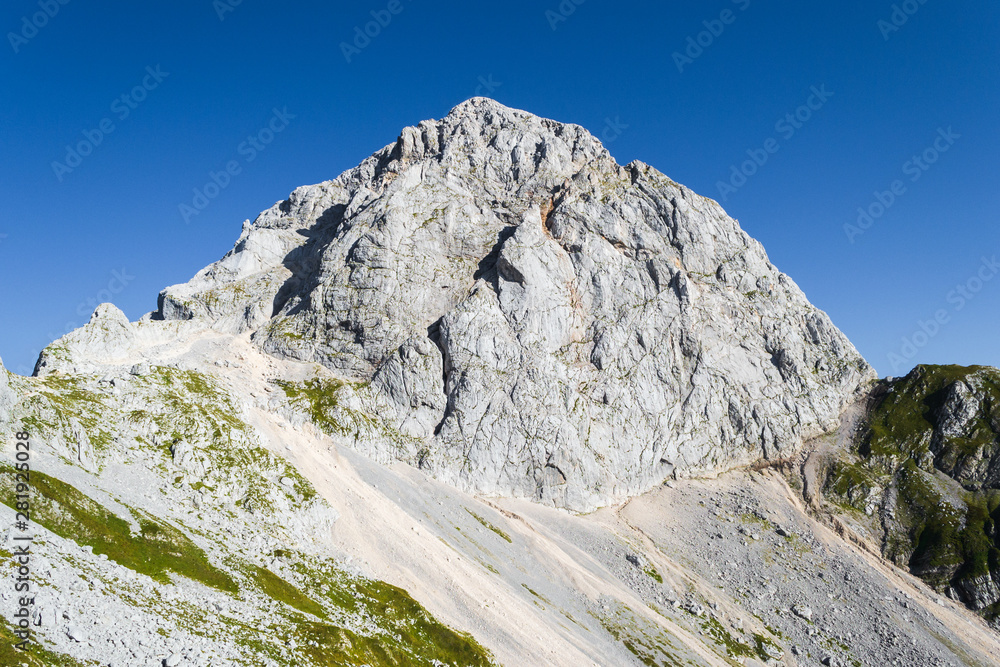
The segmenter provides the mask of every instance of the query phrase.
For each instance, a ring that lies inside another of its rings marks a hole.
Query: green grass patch
[[[725,647],[728,656],[732,658],[738,658],[757,657],[759,654],[755,648],[736,639],[732,635],[716,618],[709,617],[707,621],[702,624],[702,630],[709,636],[719,645]]]
[[[771,656],[769,652],[780,653],[784,652],[772,639],[760,634],[754,634],[754,650],[759,658],[766,662]]]
[[[130,524],[67,483],[34,470],[30,475],[32,494],[31,519],[59,536],[93,548],[94,554],[102,554],[123,566],[146,575],[162,583],[170,583],[169,572],[184,576],[219,590],[232,593],[239,589],[228,575],[212,566],[202,550],[176,528],[135,510],[141,531],[133,533]],[[9,507],[14,505],[14,491],[9,482],[13,477],[13,468],[0,464],[4,479],[3,500]]]
[[[433,665],[435,660],[448,665],[494,665],[491,655],[471,636],[456,631],[439,622],[405,591],[386,583],[352,575],[342,570],[332,561],[316,560],[301,554],[288,552],[286,561],[302,578],[304,590],[297,592],[311,600],[325,602],[329,611],[327,615],[333,622],[317,622],[304,618],[298,624],[297,639],[315,665]],[[360,619],[361,627],[371,628],[363,636],[345,629],[342,619]],[[319,646],[309,646],[308,641],[314,641]]]
[[[6,620],[0,623],[0,665],[15,667],[26,665],[30,667],[84,667],[100,664],[96,662],[83,662],[69,656],[53,652],[38,644],[33,640],[29,642],[27,651],[22,651],[14,646],[22,640],[15,637],[13,628]]]
[[[343,409],[340,403],[341,393],[348,383],[334,379],[312,378],[300,384],[276,379],[275,384],[283,390],[292,405],[303,410],[314,424],[327,434],[348,436],[356,434],[362,427],[371,425],[371,419],[354,411]]]
[[[264,594],[291,607],[303,612],[323,619],[327,618],[324,608],[280,577],[265,568],[253,565],[249,574],[252,579],[261,589]]]
[[[465,510],[483,526],[496,534],[509,543],[512,543],[512,540],[508,534],[485,519],[467,508]]]
[[[592,614],[611,636],[617,641],[639,661],[648,667],[684,667],[685,663],[670,649],[676,649],[671,639],[663,629],[639,617],[630,608],[620,604],[613,615],[599,616]]]
[[[305,652],[316,665],[388,665],[396,666],[441,664],[467,667],[487,667],[495,664],[490,654],[469,635],[452,630],[435,619],[403,590],[382,582],[370,580],[355,580],[352,587],[355,597],[353,606],[365,616],[372,619],[385,632],[366,636],[359,635],[347,629],[326,623],[306,622],[299,624],[297,634]]]
[[[107,410],[106,396],[86,388],[84,378],[54,373],[43,377],[30,379],[37,393],[28,397],[24,404],[29,412],[22,421],[26,427],[33,429],[37,433],[51,435],[58,431],[70,431],[71,419],[75,419],[96,451],[101,452],[107,450],[113,442],[112,433],[104,427]]]

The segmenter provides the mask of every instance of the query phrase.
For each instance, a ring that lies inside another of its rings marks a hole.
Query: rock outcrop
[[[124,364],[135,349],[136,338],[135,327],[119,309],[112,304],[106,303],[97,307],[86,325],[67,334],[44,349],[36,363],[34,375],[43,376],[56,370],[68,373],[86,372],[118,362]]]
[[[226,333],[252,331],[257,346],[273,356],[320,362],[352,382],[366,384],[359,398],[387,427],[361,447],[378,458],[402,458],[464,488],[487,494],[515,495],[582,510],[643,491],[671,476],[716,471],[793,452],[805,438],[833,428],[844,405],[874,374],[853,346],[716,203],[700,196],[639,161],[621,167],[589,132],[476,98],[457,107],[444,119],[406,128],[395,142],[333,181],[299,189],[245,227],[234,250],[186,284],[165,289],[153,319],[198,321]]]
[[[985,367],[919,366],[904,378],[884,382],[877,385],[867,423],[855,445],[855,456],[832,465],[824,489],[827,497],[871,516],[868,528],[880,541],[885,556],[997,623],[1000,613],[1000,535],[996,527],[998,518],[997,495],[1000,490],[1000,370]]]

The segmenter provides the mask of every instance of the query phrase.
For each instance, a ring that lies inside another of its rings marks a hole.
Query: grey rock
[[[426,337],[415,337],[406,341],[375,373],[372,383],[378,393],[385,398],[384,418],[395,428],[407,436],[426,439],[433,437],[435,428],[447,406],[447,397],[444,392],[443,361],[440,349]]]
[[[706,612],[705,608],[701,605],[697,603],[693,602],[689,602],[684,608],[688,612],[699,617],[704,616]]]
[[[852,345],[715,202],[695,194],[640,161],[621,167],[589,132],[477,98],[458,106],[442,121],[426,121],[336,180],[300,189],[244,227],[235,249],[187,283],[163,290],[155,319],[193,323],[227,332],[251,331],[256,345],[274,356],[318,362],[365,386],[356,398],[403,439],[387,437],[383,428],[360,434],[354,445],[378,460],[403,459],[469,491],[518,496],[582,511],[636,494],[674,477],[714,471],[792,453],[803,439],[833,429],[846,404],[874,375]]]
[[[84,469],[93,471],[95,467],[93,448],[86,430],[75,417],[71,417],[69,421],[73,452],[78,462]]]
[[[117,360],[127,361],[129,353],[133,351],[136,340],[135,327],[117,307],[106,303],[98,306],[85,326],[67,334],[44,349],[37,360],[34,375],[43,376],[59,370],[68,373],[89,371],[99,368],[98,363],[107,365]]]
[[[969,577],[958,581],[956,586],[960,589],[961,597],[973,610],[983,610],[1000,601],[1000,586],[994,577],[1000,576],[1000,572],[995,571],[975,577]]]
[[[977,397],[965,382],[959,381],[950,386],[944,404],[941,409],[942,417],[938,425],[938,432],[945,437],[962,437],[967,436],[970,424],[979,412],[981,404]]]
[[[69,625],[66,629],[66,634],[69,638],[78,643],[86,642],[87,638],[85,633],[78,625]]]
[[[760,644],[760,647],[770,660],[775,660],[777,661],[782,659],[784,655],[784,651],[776,646],[766,642]]]
[[[850,483],[844,498],[877,520],[871,527],[887,558],[929,582],[952,599],[962,601],[973,610],[982,611],[1000,601],[1000,573],[994,568],[968,577],[969,566],[976,561],[992,564],[988,554],[997,538],[989,520],[984,526],[987,540],[970,552],[952,536],[938,548],[952,548],[959,558],[921,558],[914,561],[923,518],[912,506],[927,502],[930,493],[943,514],[960,525],[976,519],[976,492],[990,493],[1000,485],[1000,415],[997,411],[999,370],[985,367],[962,367],[917,366],[907,377],[884,383],[873,391],[871,409],[878,409],[883,420],[899,405],[894,394],[906,394],[906,399],[927,405],[924,422],[902,426],[896,437],[898,450],[877,457],[880,474],[860,483]],[[918,493],[905,483],[914,474],[923,486]],[[868,437],[868,430],[863,428],[854,434],[856,444]],[[835,496],[838,492],[831,484],[828,477],[826,492]],[[906,463],[915,462],[918,469],[907,472]],[[869,466],[876,460],[875,455],[863,463]],[[905,425],[904,416],[896,417]]]

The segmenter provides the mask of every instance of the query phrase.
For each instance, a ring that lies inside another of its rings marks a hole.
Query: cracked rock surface
[[[164,289],[154,319],[200,322],[225,333],[251,332],[258,348],[275,357],[317,362],[359,386],[356,399],[381,420],[383,427],[360,438],[358,448],[380,460],[402,459],[467,490],[494,495],[518,496],[582,511],[642,492],[667,478],[720,470],[791,453],[807,438],[834,428],[845,403],[875,375],[853,346],[717,203],[694,193],[639,161],[621,167],[588,131],[475,98],[455,108],[446,118],[404,129],[398,140],[334,180],[301,188],[245,226],[235,249],[186,284]]]

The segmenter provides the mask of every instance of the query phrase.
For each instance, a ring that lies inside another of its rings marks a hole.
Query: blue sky
[[[873,2],[806,3],[729,0],[621,4],[603,0],[532,2],[430,3],[408,0],[338,3],[205,0],[158,3],[9,0],[0,11],[0,73],[5,93],[0,103],[0,189],[6,212],[0,220],[0,353],[8,369],[28,373],[41,347],[86,320],[97,301],[111,300],[134,319],[154,308],[160,288],[183,281],[230,249],[243,223],[300,185],[330,179],[396,138],[402,127],[445,115],[452,106],[479,93],[557,120],[579,123],[608,140],[608,148],[622,164],[638,158],[723,205],[851,339],[882,375],[902,374],[917,363],[999,364],[1000,283],[997,168],[1000,154],[1000,5],[980,0]],[[195,202],[195,192],[233,161],[236,173],[207,201]],[[344,51],[368,22],[378,19],[369,43]],[[179,206],[208,203],[186,222]],[[255,146],[246,140],[269,126],[277,130]]]

